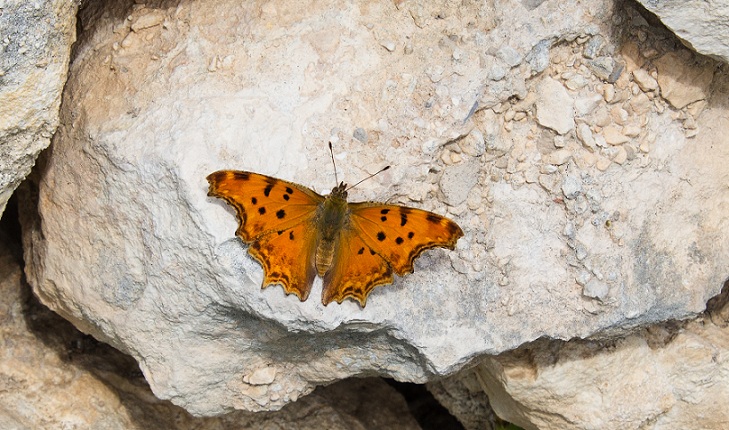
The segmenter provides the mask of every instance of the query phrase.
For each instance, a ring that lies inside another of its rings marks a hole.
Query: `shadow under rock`
[[[155,397],[134,358],[77,330],[74,326],[39,302],[23,275],[18,296],[22,306],[22,315],[29,334],[44,346],[54,352],[60,361],[69,367],[69,372],[88,373],[115,393],[128,418],[130,428],[154,428],[162,425],[167,428],[186,429],[191,428],[243,429],[273,426],[279,428],[314,428],[313,424],[335,421],[337,428],[382,428],[382,426],[414,429],[419,426],[425,429],[461,429],[456,420],[427,392],[423,385],[390,383],[398,390],[393,389],[380,378],[351,378],[323,387],[278,411],[256,413],[239,411],[219,417],[202,418],[193,416],[180,407]],[[22,243],[18,218],[17,204],[13,199],[0,221],[0,238],[19,266],[23,265]],[[417,413],[415,419],[410,413]]]

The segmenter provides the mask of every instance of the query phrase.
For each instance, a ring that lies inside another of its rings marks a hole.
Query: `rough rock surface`
[[[388,375],[415,382],[446,375],[487,354],[497,354],[542,337],[560,339],[624,332],[637,326],[696,315],[723,285],[729,260],[729,194],[726,187],[726,72],[678,50],[675,41],[654,37],[632,8],[610,2],[511,1],[453,6],[428,2],[292,2],[184,1],[173,5],[92,2],[83,12],[84,28],[64,96],[61,128],[23,199],[25,256],[28,279],[41,300],[80,328],[134,356],[156,395],[203,416],[235,410],[277,409],[324,384],[353,375]],[[415,273],[373,293],[365,310],[352,302],[324,307],[318,301],[319,283],[305,304],[274,287],[261,291],[262,270],[233,235],[237,221],[224,203],[206,197],[205,175],[220,168],[248,169],[292,180],[323,191],[335,184],[325,142],[333,141],[339,169],[351,181],[390,163],[393,168],[349,193],[355,199],[378,199],[415,205],[453,217],[466,231],[455,252],[431,251],[417,261]],[[676,66],[712,71],[705,96],[678,110],[660,96],[691,84],[679,79],[663,80],[653,61],[675,52]],[[562,84],[574,101],[574,130],[542,128],[535,119],[539,88],[546,78]],[[478,179],[464,177],[468,193],[453,193],[442,203],[441,177],[449,167],[478,162]]]
[[[48,146],[58,124],[62,90],[66,81],[71,45],[75,39],[78,2],[66,0],[44,0],[31,2],[20,0],[2,0],[0,6],[0,217],[4,211],[9,198],[21,182],[30,172],[39,153]]]
[[[534,345],[483,361],[477,369],[495,412],[502,417],[527,429],[549,428],[570,429],[596,428],[609,430],[647,428],[657,430],[686,428],[719,429],[729,427],[729,353],[729,308],[726,304],[729,292],[727,288],[720,298],[721,306],[693,321],[686,323],[670,323],[652,326],[640,332],[621,339],[600,341],[577,341],[562,343],[537,341]]]
[[[0,429],[76,428],[83,429],[369,429],[395,428],[416,429],[420,428],[408,411],[408,407],[401,395],[379,378],[351,379],[317,389],[310,395],[276,412],[255,413],[239,411],[218,418],[197,418],[169,402],[157,399],[151,392],[133,359],[79,332],[67,322],[37,302],[22,279],[22,270],[18,261],[9,251],[0,231]]]
[[[439,402],[447,408],[453,416],[457,418],[466,430],[481,430],[497,428],[496,417],[477,373],[472,370],[467,370],[450,377],[428,383],[427,388]]]
[[[723,0],[639,0],[642,5],[660,18],[663,23],[689,46],[698,52],[712,57],[729,64],[729,44],[727,40],[727,24],[729,20],[729,4]]]

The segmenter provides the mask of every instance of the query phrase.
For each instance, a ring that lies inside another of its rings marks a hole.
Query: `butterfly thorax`
[[[333,188],[331,193],[325,197],[324,202],[318,207],[316,218],[317,229],[319,233],[315,258],[316,266],[319,276],[323,277],[331,267],[337,243],[337,239],[341,231],[348,226],[349,220],[349,211],[347,203],[347,197],[346,184],[340,183],[337,187]]]

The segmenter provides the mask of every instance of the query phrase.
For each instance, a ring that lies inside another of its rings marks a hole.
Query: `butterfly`
[[[372,202],[347,203],[347,185],[342,182],[333,188],[329,195],[323,196],[304,186],[272,177],[247,171],[221,170],[208,175],[209,189],[208,195],[224,199],[236,212],[239,223],[236,233],[249,246],[248,253],[260,262],[264,270],[262,289],[272,284],[281,284],[287,295],[294,293],[303,303],[308,297],[317,274],[323,279],[322,303],[326,306],[334,300],[341,304],[347,297],[356,300],[364,308],[369,294],[376,287],[393,282],[393,274],[404,275],[413,272],[413,261],[425,250],[435,247],[454,248],[463,231],[455,222],[437,214],[416,208]]]

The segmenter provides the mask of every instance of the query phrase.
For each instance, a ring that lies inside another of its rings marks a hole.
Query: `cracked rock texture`
[[[527,429],[549,428],[572,429],[598,428],[603,429],[670,429],[687,428],[720,429],[729,427],[729,353],[729,308],[726,304],[729,297],[729,287],[714,303],[710,302],[710,311],[690,322],[657,324],[623,338],[605,340],[552,343],[542,341],[482,362],[476,371],[496,413],[500,416]],[[452,400],[456,404],[470,400],[469,395]]]
[[[17,187],[30,172],[40,152],[48,146],[58,124],[62,90],[66,81],[71,47],[75,39],[78,2],[66,0],[37,1],[3,0],[0,4],[0,217],[4,211],[8,200]]]
[[[278,411],[261,413],[238,411],[222,417],[200,418],[192,416],[183,409],[167,401],[157,399],[152,393],[132,358],[79,332],[67,322],[38,303],[23,280],[21,266],[7,245],[6,238],[0,230],[0,360],[0,429],[66,428],[91,429],[321,429],[377,429],[388,428],[419,429],[402,396],[382,380],[375,378],[348,380],[317,389],[310,395]]]
[[[92,2],[81,13],[83,27],[64,94],[59,131],[21,198],[27,278],[40,299],[83,331],[134,356],[155,394],[199,415],[277,409],[330,382],[356,375],[385,375],[417,383],[452,374],[467,365],[541,338],[562,339],[624,335],[636,327],[697,316],[726,280],[729,257],[729,190],[727,186],[727,66],[697,55],[655,30],[628,3],[603,0],[442,4],[427,2],[166,2],[158,3]],[[339,171],[350,183],[390,163],[393,168],[349,192],[352,200],[384,200],[426,208],[454,218],[466,231],[455,251],[433,250],[416,261],[415,273],[372,293],[364,310],[352,301],[323,307],[317,299],[320,283],[305,304],[273,287],[260,291],[262,270],[235,236],[236,217],[222,202],[206,197],[205,175],[222,168],[251,170],[298,182],[325,193],[335,182],[326,145],[332,141]]]
[[[722,0],[639,0],[644,7],[653,13],[688,46],[700,53],[713,57],[726,63],[729,62],[729,44],[726,37],[729,18],[729,4]]]

